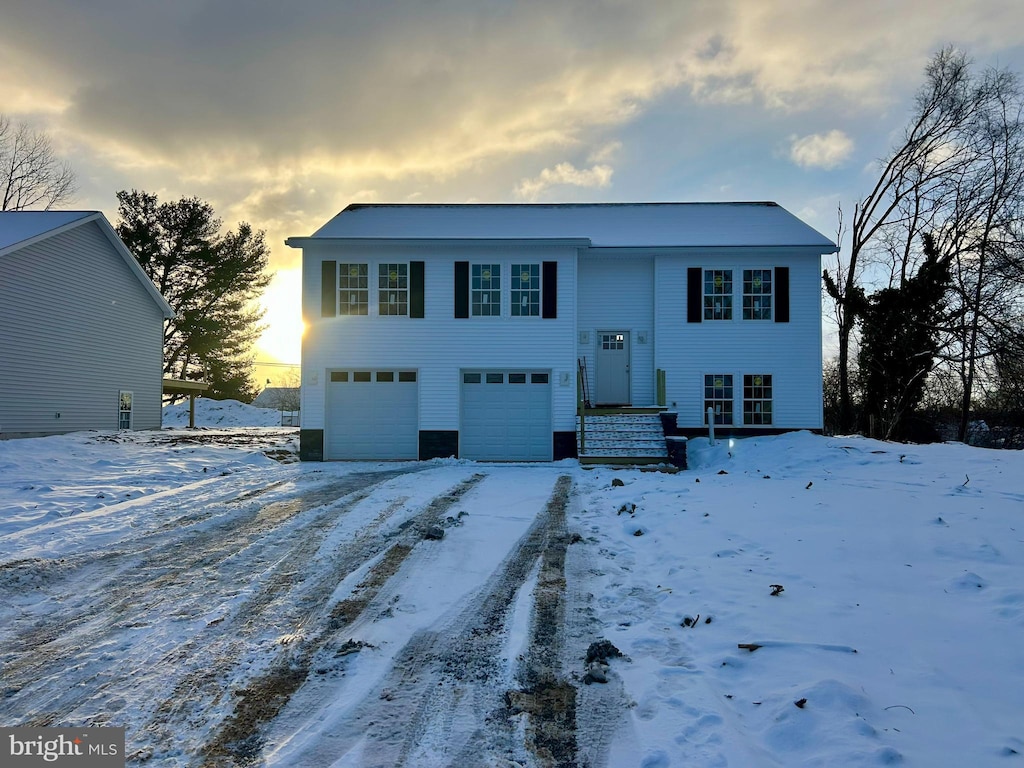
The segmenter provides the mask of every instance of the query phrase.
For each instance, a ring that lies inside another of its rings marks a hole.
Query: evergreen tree
[[[166,324],[164,332],[164,374],[172,378],[209,381],[208,396],[251,401],[258,392],[253,376],[252,346],[262,329],[260,322],[263,312],[255,304],[271,279],[266,272],[268,252],[263,233],[242,222],[236,230],[221,234],[221,223],[209,204],[197,198],[183,198],[175,202],[159,203],[156,195],[134,190],[117,192],[119,204],[118,234],[177,314]]]
[[[938,341],[946,291],[950,283],[950,260],[939,255],[933,236],[923,235],[923,260],[916,274],[908,278],[899,286],[881,289],[870,296],[862,316],[862,332],[859,365],[864,378],[866,412],[877,419],[878,434],[886,439],[900,437],[903,419],[921,402],[927,376],[934,366],[934,359],[939,350]]]

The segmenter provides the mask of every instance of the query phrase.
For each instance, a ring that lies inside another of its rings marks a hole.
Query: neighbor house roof
[[[63,233],[90,222],[95,222],[100,230],[160,308],[166,318],[174,317],[174,311],[118,236],[101,211],[2,211],[0,215],[0,258],[46,239]]]
[[[736,203],[601,203],[579,204],[351,204],[308,238],[289,238],[288,245],[301,246],[307,240],[338,239],[475,240],[585,240],[594,248],[677,247],[726,247],[779,246],[820,248],[822,253],[835,251],[834,243],[774,202],[740,202]]]
[[[96,211],[2,211],[0,215],[0,253],[6,253],[11,246],[23,247],[46,235],[86,218],[96,215]]]
[[[285,403],[292,402],[297,406],[299,405],[300,387],[267,387],[252,401],[251,405],[259,407],[263,407],[276,408]]]

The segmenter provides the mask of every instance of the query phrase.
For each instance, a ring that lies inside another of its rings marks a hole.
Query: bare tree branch
[[[50,209],[70,202],[77,190],[75,175],[70,165],[56,156],[48,135],[36,131],[23,122],[14,126],[8,118],[0,113],[0,210]]]

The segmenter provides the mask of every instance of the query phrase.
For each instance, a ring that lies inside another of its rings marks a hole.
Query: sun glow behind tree
[[[281,363],[299,363],[300,359],[302,337],[305,330],[301,315],[301,268],[278,270],[262,297],[261,304],[265,311],[263,318],[266,327],[256,343],[257,360]]]

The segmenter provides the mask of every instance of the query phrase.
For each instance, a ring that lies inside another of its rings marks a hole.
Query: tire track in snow
[[[364,766],[414,766],[438,764],[436,755],[427,757],[417,751],[426,732],[443,735],[445,753],[455,758],[451,768],[495,764],[488,759],[509,761],[522,756],[530,745],[516,744],[517,730],[504,688],[510,683],[501,658],[515,596],[550,548],[564,557],[564,513],[572,478],[560,475],[549,500],[530,527],[467,605],[446,627],[416,633],[394,658],[391,669],[344,723],[299,755],[289,755],[289,763],[311,768],[327,767],[352,750],[361,747]],[[531,635],[531,643],[555,641],[561,626],[541,629],[534,617],[538,630]],[[537,649],[537,655],[548,658],[547,650]]]
[[[132,685],[166,686],[166,680],[145,670],[110,670],[122,650],[138,642],[133,636],[165,621],[189,621],[208,608],[212,601],[224,599],[223,589],[235,590],[235,584],[220,584],[219,567],[230,558],[259,556],[265,550],[271,558],[282,547],[275,533],[303,513],[353,493],[365,498],[368,490],[409,470],[393,470],[377,473],[361,473],[309,489],[300,489],[294,497],[251,509],[240,510],[213,525],[182,530],[182,535],[168,539],[168,531],[141,536],[132,549],[100,554],[61,575],[64,582],[73,580],[68,592],[55,596],[54,603],[71,602],[60,613],[20,632],[3,650],[4,695],[0,700],[0,718],[23,724],[44,725],[63,722],[87,699],[102,700],[104,691],[132,676]],[[85,599],[74,601],[73,588],[84,577],[107,587],[89,586]],[[147,668],[167,661],[167,650],[156,644],[147,660]],[[336,519],[342,512],[330,508],[318,517]],[[204,572],[208,577],[205,587],[197,589],[194,583]],[[68,669],[76,679],[76,685],[68,685]],[[117,701],[111,710],[103,710],[106,718],[116,712]]]
[[[622,677],[618,674],[618,663],[605,671],[608,682],[577,686],[576,699],[576,737],[577,747],[576,762],[582,766],[609,766],[609,753],[613,744],[623,730],[629,728],[635,705],[626,692]],[[591,591],[594,587],[596,546],[593,539],[584,538],[567,550],[565,566],[566,588],[566,633],[563,651],[563,663],[573,679],[582,680],[588,649],[596,641],[605,640],[608,629],[594,614],[594,595]],[[583,520],[576,514],[574,520],[575,525],[583,525]]]
[[[15,652],[32,651],[70,633],[95,619],[98,607],[90,602],[74,600],[81,582],[111,584],[102,606],[120,611],[139,610],[139,606],[124,604],[152,591],[152,587],[193,574],[202,564],[215,565],[212,554],[219,552],[224,559],[238,553],[245,544],[256,540],[269,529],[304,511],[342,496],[360,486],[365,480],[356,481],[330,484],[310,492],[301,490],[295,498],[244,511],[233,511],[231,506],[251,495],[250,491],[234,499],[222,499],[163,524],[155,530],[118,543],[115,548],[56,561],[41,559],[11,564],[6,568],[8,579],[23,582],[43,581],[56,592],[62,582],[71,583],[54,600],[62,605],[59,615],[35,622],[31,627],[4,641]],[[218,516],[224,519],[208,527],[201,524]]]
[[[565,564],[570,537],[566,528],[566,513],[569,485],[567,477],[564,487],[556,490],[549,505],[548,542],[542,554],[537,583],[534,591],[533,614],[530,627],[530,643],[517,674],[519,689],[506,692],[506,700],[511,714],[525,713],[527,722],[526,747],[540,765],[546,768],[573,768],[577,765],[576,722],[577,689],[563,674],[566,616],[566,587]]]
[[[390,578],[395,574],[429,527],[437,524],[448,509],[486,476],[476,474],[434,499],[423,511],[402,525],[399,534],[373,542],[372,532],[336,559],[332,567],[324,570],[311,594],[317,597],[306,608],[298,625],[310,628],[296,643],[285,646],[266,672],[238,693],[233,711],[201,749],[202,764],[211,768],[233,765],[248,765],[258,760],[263,744],[263,726],[273,720],[307,678],[316,654],[330,642],[337,639],[337,634],[357,619]],[[327,610],[327,603],[337,585],[382,550],[382,554],[350,596]]]

